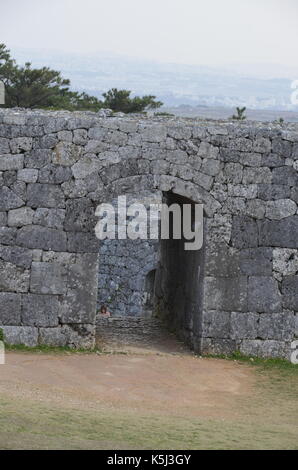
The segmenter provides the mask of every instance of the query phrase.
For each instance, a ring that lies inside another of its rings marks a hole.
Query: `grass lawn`
[[[253,393],[235,398],[234,403],[235,414],[230,417],[223,412],[217,416],[182,416],[180,412],[176,414],[158,413],[153,410],[125,409],[101,405],[92,409],[69,406],[65,403],[56,401],[52,403],[34,400],[29,397],[13,397],[6,393],[0,393],[0,449],[7,449],[298,449],[298,367],[284,361],[274,360],[251,360],[237,356],[235,364],[251,371],[255,378]],[[212,363],[215,359],[203,359]]]

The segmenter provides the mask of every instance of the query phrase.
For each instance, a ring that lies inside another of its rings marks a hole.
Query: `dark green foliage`
[[[0,44],[0,78],[5,86],[6,107],[42,108],[76,110],[90,110],[97,111],[102,107],[102,103],[96,97],[90,96],[85,93],[80,94],[76,92],[70,91],[70,81],[62,77],[60,72],[51,69],[47,67],[43,67],[39,69],[33,68],[29,62],[21,67],[16,64],[15,60],[11,58],[10,52],[4,44]]]
[[[232,119],[237,120],[245,120],[246,118],[245,114],[244,114],[246,110],[246,107],[241,108],[237,107],[236,110],[237,111],[237,115],[233,115],[232,118]]]
[[[160,107],[162,103],[154,100],[156,96],[130,97],[131,92],[127,90],[118,90],[114,88],[103,94],[105,100],[103,102],[94,96],[91,96],[84,92],[82,93],[75,92],[70,90],[70,81],[62,77],[60,72],[44,67],[37,69],[32,67],[31,63],[27,63],[22,67],[18,66],[5,45],[0,43],[0,80],[5,84],[5,94],[6,98],[5,107],[38,108],[53,109],[63,109],[72,111],[77,110],[88,110],[96,112],[103,107],[111,109],[116,112],[121,111],[125,113],[138,112],[142,112],[147,109],[155,109]]]
[[[155,100],[156,96],[148,95],[141,97],[137,96],[133,98],[130,97],[132,91],[124,90],[119,90],[114,88],[103,94],[104,99],[103,107],[111,109],[116,112],[133,113],[142,112],[149,109],[155,109],[160,107],[163,103]]]

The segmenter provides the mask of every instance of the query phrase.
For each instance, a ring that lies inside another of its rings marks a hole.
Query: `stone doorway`
[[[104,343],[106,348],[126,346],[164,342],[172,334],[193,348],[199,349],[199,341],[201,333],[204,259],[203,250],[195,251],[186,251],[184,246],[186,239],[174,240],[171,228],[172,221],[170,218],[170,240],[106,240],[101,243],[99,254],[99,274],[98,307],[102,304],[106,304],[113,315],[108,319],[97,316],[97,338]],[[181,206],[188,203],[193,209],[195,203],[188,198],[169,192],[164,192],[152,195],[148,194],[127,197],[129,202],[142,201],[147,203],[149,209],[149,202],[163,202],[170,206],[175,203]],[[183,225],[183,216],[180,221]]]

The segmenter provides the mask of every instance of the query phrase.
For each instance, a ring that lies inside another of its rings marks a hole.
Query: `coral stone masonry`
[[[115,315],[142,317],[142,310],[158,315],[184,341],[197,352],[219,354],[240,351],[244,354],[266,357],[290,357],[291,344],[298,335],[298,125],[248,122],[210,121],[138,116],[114,116],[107,113],[52,112],[0,109],[0,324],[7,342],[13,344],[90,347],[94,345],[98,303],[111,299]],[[185,200],[204,205],[205,223],[203,248],[198,252],[185,253],[179,241],[171,240],[153,244],[149,241],[134,243],[100,242],[95,235],[95,209],[101,202],[110,203],[122,194],[134,198],[153,197],[176,201]],[[154,306],[150,292],[155,277]]]

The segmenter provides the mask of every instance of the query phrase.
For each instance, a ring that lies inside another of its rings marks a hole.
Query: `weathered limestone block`
[[[231,238],[233,246],[240,249],[245,248],[252,248],[258,246],[258,227],[256,222],[254,219],[244,216],[234,216],[232,226],[232,233]],[[269,244],[264,246],[271,246]]]
[[[206,276],[204,282],[204,290],[205,306],[206,310],[227,311],[246,311],[247,307],[247,281],[246,277],[229,278],[211,277]]]
[[[53,154],[53,158],[52,160],[54,164],[65,166],[70,166],[76,163],[80,158],[82,154],[82,148],[74,144],[67,142],[59,142],[55,148]]]
[[[282,283],[283,303],[284,308],[295,310],[297,313],[298,309],[298,275],[293,275],[289,276],[285,276],[283,279]]]
[[[31,270],[30,286],[30,290],[32,293],[43,294],[61,295],[66,293],[67,287],[67,269],[63,265],[56,263],[33,262]]]
[[[91,140],[102,141],[108,132],[106,128],[100,126],[97,126],[90,128],[88,132],[86,130],[86,134],[82,134],[84,135],[89,137],[89,141]],[[81,135],[80,133],[79,135]]]
[[[58,140],[61,141],[71,143],[73,138],[73,134],[72,131],[64,130],[58,132]]]
[[[289,341],[293,339],[294,335],[295,325],[295,320],[294,313],[286,311],[282,313],[272,313],[270,314],[264,313],[260,315],[258,330],[256,337],[263,339],[269,339]]]
[[[207,191],[208,191],[212,188],[213,182],[214,181],[213,177],[205,174],[198,171],[197,171],[193,173],[192,178],[193,182],[198,185],[200,186]]]
[[[228,196],[228,192],[227,185],[215,182],[211,191],[210,192],[210,193],[214,198],[216,200],[220,203],[221,203],[225,202]]]
[[[235,215],[240,215],[245,213],[246,211],[246,202],[244,198],[238,197],[227,197],[227,199],[223,205],[223,212]]]
[[[187,140],[191,138],[192,134],[192,130],[190,127],[172,126],[168,126],[167,129],[167,136],[178,140],[183,139]]]
[[[231,314],[227,312],[221,311],[220,312],[216,311],[211,311],[203,313],[203,330],[202,335],[203,337],[220,338],[229,338],[231,330]]]
[[[244,137],[239,137],[237,138],[231,139],[229,143],[229,149],[233,151],[245,152],[249,152],[252,151],[252,147],[253,145],[252,140],[248,139]]]
[[[27,203],[30,207],[35,208],[43,207],[44,208],[58,208],[62,209],[65,208],[65,198],[60,186],[58,185],[34,183],[36,184],[28,184],[27,193],[28,201]]]
[[[244,275],[255,276],[272,276],[272,268],[273,248],[253,248],[245,249],[241,250],[240,255],[240,265],[241,271]]]
[[[87,323],[91,324],[95,322],[96,307],[98,284],[97,280],[98,270],[98,256],[94,256],[93,254],[85,254],[81,255],[77,255],[75,264],[69,265],[67,286],[68,286],[67,294],[64,298],[63,303],[62,322],[69,324],[82,324]],[[86,277],[86,272],[88,272],[88,277]]]
[[[27,326],[44,327],[51,327],[58,326],[59,321],[58,320],[60,312],[60,305],[58,296],[48,295],[43,295],[30,294],[23,296],[22,315],[22,324]]]
[[[49,250],[60,251],[64,252],[67,251],[67,240],[66,233],[61,230],[57,230],[45,227],[37,226],[33,225],[31,226],[27,226],[20,229],[17,235],[17,244],[24,247],[34,249]]]
[[[222,243],[221,244],[209,244],[206,246],[205,265],[205,275],[212,277],[224,277],[231,278],[235,277],[240,274],[240,263],[239,254],[238,250],[232,248],[227,245]]]
[[[254,312],[266,313],[271,312],[280,312],[282,309],[282,297],[278,288],[278,284],[276,280],[271,277],[263,276],[251,276],[248,280],[248,307],[249,311]]]
[[[298,248],[298,239],[297,235],[298,231],[298,216],[297,215],[278,221],[269,221],[265,220],[259,222],[259,246],[268,246],[284,248]]]
[[[259,315],[252,313],[247,313],[231,312],[231,330],[230,337],[235,340],[250,339],[255,339],[258,335],[258,325]]]
[[[26,183],[20,181],[16,181],[16,182],[12,184],[11,189],[16,195],[24,201],[26,201],[27,197],[26,187]]]
[[[220,172],[222,168],[221,163],[219,160],[209,159],[204,159],[202,163],[201,169],[202,173],[204,173],[211,176],[215,176]]]
[[[8,213],[8,226],[13,227],[20,227],[28,225],[31,225],[33,220],[34,212],[30,207],[22,207],[22,208],[10,210]]]
[[[61,187],[66,198],[73,198],[84,197],[90,190],[90,183],[88,186],[87,179],[77,179],[75,180],[71,180],[62,184]],[[93,174],[96,175],[96,173]]]
[[[33,141],[31,137],[18,137],[20,138],[15,138],[11,140],[10,145],[11,151],[14,155],[15,154],[23,152],[28,152],[32,149],[32,145]]]
[[[290,353],[290,348],[284,341],[266,340],[265,341],[261,340],[242,340],[240,347],[240,352],[245,355],[251,356],[269,358],[267,357],[276,358],[285,358],[289,359]]]
[[[66,206],[66,211],[65,222],[64,226],[66,231],[81,232],[92,232],[95,228],[96,224],[98,220],[95,216],[95,210],[96,208],[92,202],[89,198],[80,198],[76,199],[72,199],[67,201]]]
[[[285,159],[279,155],[274,153],[270,153],[268,154],[264,154],[263,157],[262,162],[263,160],[263,166],[267,166],[271,168],[280,167],[284,165],[285,163]]]
[[[7,245],[14,245],[16,240],[17,230],[16,228],[2,227],[0,227],[0,244]]]
[[[50,133],[54,133],[67,129],[68,125],[68,119],[67,119],[64,117],[58,117],[54,120],[49,117],[47,118],[44,124],[44,130],[46,134]]]
[[[199,149],[198,156],[201,157],[205,159],[217,159],[219,154],[219,148],[212,145],[206,142],[202,142],[200,145]]]
[[[19,325],[21,321],[21,294],[10,293],[0,292],[0,325]]]
[[[297,211],[297,206],[295,202],[290,199],[278,199],[280,200],[272,201],[268,201],[266,205],[266,217],[272,220],[279,220],[295,215]]]
[[[254,184],[246,185],[240,184],[234,185],[236,184],[228,184],[227,188],[229,197],[242,197],[246,199],[253,199],[257,198],[258,190],[258,185]]]
[[[88,137],[88,133],[86,129],[75,129],[73,133],[73,143],[77,145],[82,146],[86,144]]]
[[[35,148],[40,149],[54,149],[56,146],[58,142],[58,139],[57,134],[48,134],[43,136],[39,139],[38,140],[35,145]]]
[[[254,140],[253,145],[253,151],[260,153],[267,153],[271,151],[271,143],[270,139],[261,137],[258,137]]]
[[[26,116],[16,112],[12,112],[14,113],[10,113],[3,116],[3,122],[4,124],[13,125],[25,125],[26,123]]]
[[[270,201],[278,199],[285,199],[290,198],[291,192],[291,191],[290,187],[286,185],[268,184],[259,184],[258,186],[257,184],[258,193],[257,197],[260,199]]]
[[[49,164],[42,168],[39,172],[38,182],[40,183],[55,184],[60,184],[69,181],[72,177],[72,173],[70,168],[59,165]]]
[[[213,354],[217,355],[222,354],[231,355],[237,349],[237,345],[235,340],[230,339],[214,338],[202,338],[200,341],[200,349],[203,355],[204,354]]]
[[[156,124],[152,124],[152,125],[139,126],[138,131],[141,137],[141,140],[147,142],[159,143],[160,142],[165,141],[165,140],[167,136],[167,130],[165,126],[163,125]],[[176,134],[174,129],[172,130],[168,130],[168,134],[171,138],[172,137],[171,132],[172,131],[172,134]]]
[[[20,267],[16,266],[11,263],[0,260],[0,291],[9,292],[16,292],[23,293],[28,292],[29,288],[29,284],[30,274],[29,270],[24,269]]]
[[[24,345],[28,347],[34,347],[38,345],[38,328],[34,328],[25,326],[3,326],[4,339],[7,344],[16,345],[14,344]]]
[[[215,214],[214,219],[205,219],[204,223],[206,227],[206,246],[209,246],[210,243],[216,243],[220,244],[225,243],[229,243],[231,239],[232,225],[232,216],[227,214],[221,215],[223,214]]]
[[[40,332],[39,344],[44,345],[52,346],[69,347],[77,349],[80,348],[92,349],[95,344],[95,326],[86,324],[84,325],[69,325],[59,326],[55,328],[40,328],[39,332]]]
[[[291,142],[285,140],[279,139],[281,138],[275,139],[276,138],[272,139],[272,152],[282,156],[284,158],[290,158],[292,153],[293,145]]]
[[[65,209],[59,209],[51,208],[53,209],[45,208],[38,208],[35,212],[33,220],[33,224],[55,229],[62,230],[64,225],[65,215]]]
[[[5,187],[0,187],[0,211],[7,211],[13,209],[18,208],[24,205],[24,201],[14,192],[8,188],[4,186]]]
[[[68,240],[67,247],[69,252],[78,253],[98,253],[99,245],[99,240],[96,238],[95,233],[77,232],[70,232],[67,234]],[[65,249],[60,251],[66,251]]]
[[[96,155],[104,152],[109,150],[109,145],[101,140],[89,140],[86,145],[83,152],[85,154],[91,154]]]
[[[243,177],[243,183],[246,184],[266,184],[271,183],[272,179],[272,175],[270,169],[266,167],[260,167],[258,168],[244,168]]]
[[[295,275],[298,271],[298,250],[293,249],[279,248],[275,248],[273,251],[273,267],[274,271],[280,275],[280,281],[282,278],[282,276],[288,276]]]
[[[2,178],[3,182],[2,186],[6,186],[9,187],[13,186],[17,179],[17,174],[15,170],[8,170],[3,172],[2,173]]]
[[[224,182],[229,183],[238,184],[242,182],[243,174],[243,167],[241,164],[237,163],[227,163],[224,168],[223,174],[222,177]]]
[[[0,141],[0,155],[3,154],[9,154],[10,152],[9,140],[6,138],[2,138],[1,136]]]
[[[13,155],[7,154],[5,155],[0,155],[0,171],[17,170],[22,169],[24,165],[24,156],[22,155]]]
[[[255,219],[262,219],[265,217],[266,209],[267,211],[267,206],[265,202],[259,199],[257,199],[247,200],[245,212],[246,215]]]
[[[83,179],[97,172],[105,166],[102,160],[96,157],[96,155],[91,154],[87,154],[89,155],[86,155],[82,158],[76,163],[72,166],[72,170],[73,176],[77,179]],[[119,157],[117,161],[120,161]]]
[[[28,249],[15,246],[6,246],[0,245],[0,258],[3,260],[20,267],[26,268],[30,268],[32,262],[33,256],[33,251]]]
[[[17,180],[26,183],[36,183],[38,178],[38,171],[39,170],[35,169],[23,168],[25,169],[20,169],[17,174]]]
[[[111,145],[120,146],[124,146],[127,144],[128,138],[127,134],[118,130],[110,130],[112,131],[108,131],[104,138],[104,140],[108,142],[110,146]]]
[[[283,166],[278,168],[274,168],[272,171],[272,184],[283,185],[298,187],[298,175],[297,171],[293,168],[288,166]]]
[[[40,169],[47,165],[51,163],[52,155],[52,150],[46,149],[34,149],[29,153],[25,155],[25,167],[31,169]]]
[[[7,213],[5,212],[0,212],[0,227],[6,226],[7,224]]]

